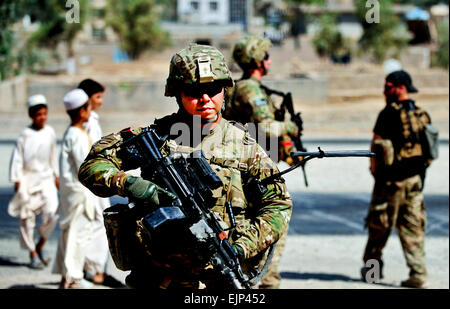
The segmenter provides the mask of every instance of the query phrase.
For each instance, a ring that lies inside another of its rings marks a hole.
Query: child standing
[[[103,218],[103,211],[110,206],[109,198],[96,197],[96,212],[95,219],[93,223],[93,229],[92,238],[86,258],[85,267],[85,278],[96,284],[106,284],[107,282],[112,283],[114,282],[111,277],[106,274],[106,266],[109,255],[108,241],[107,238]],[[77,87],[85,91],[89,98],[92,110],[91,111],[90,120],[83,125],[86,130],[93,143],[97,142],[103,136],[101,127],[99,121],[99,116],[97,112],[103,104],[103,94],[105,90],[104,86],[92,79],[84,79]]]
[[[48,108],[46,98],[40,94],[29,96],[27,103],[29,116],[32,120],[32,124],[21,132],[13,151],[10,163],[10,181],[14,183],[15,194],[8,206],[8,213],[12,216],[20,219],[20,246],[30,252],[30,267],[34,269],[41,269],[51,261],[44,249],[45,243],[55,226],[58,217],[57,213],[58,201],[57,189],[59,182],[56,154],[56,137],[54,129],[50,126],[46,125]],[[36,226],[36,216],[41,214],[41,225],[37,228],[40,238],[38,242],[34,244],[34,230]]]
[[[60,226],[62,234],[59,240],[56,259],[54,266],[53,273],[62,274],[60,288],[90,288],[93,284],[83,279],[83,268],[88,247],[91,237],[92,225],[95,215],[95,196],[78,181],[78,169],[90,150],[91,142],[83,126],[89,119],[91,108],[87,95],[82,89],[75,89],[64,95],[64,104],[71,121],[70,126],[66,129],[63,139],[59,165],[61,178],[60,183],[61,217]]]

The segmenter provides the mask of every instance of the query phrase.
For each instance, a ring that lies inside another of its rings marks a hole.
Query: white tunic
[[[94,143],[98,141],[102,136],[102,132],[99,121],[99,116],[95,111],[91,111],[90,117],[88,121],[83,125],[86,131],[91,139],[92,143]]]
[[[91,240],[92,228],[92,223],[95,217],[95,208],[96,196],[80,183],[78,179],[78,174],[79,168],[89,153],[91,145],[90,140],[85,130],[73,126],[69,126],[64,133],[60,158],[60,192],[61,214],[60,227],[62,232],[58,244],[55,262],[53,266],[53,273],[58,273],[63,275],[69,283],[73,280],[83,278],[83,267],[89,244]]]
[[[91,111],[90,119],[83,125],[91,140],[93,144],[102,138],[103,134],[102,135],[102,130],[99,121],[99,115],[95,111]],[[104,198],[98,197],[97,200],[96,215],[96,219],[100,221],[103,226],[103,210],[110,206],[110,202],[109,198]]]
[[[30,127],[25,128],[21,133],[12,154],[10,165],[10,181],[15,183],[20,182],[19,190],[16,193],[8,206],[8,213],[12,216],[23,219],[35,216],[34,212],[38,210],[42,205],[42,203],[35,203],[33,197],[37,192],[47,197],[47,199],[53,201],[50,206],[54,208],[57,201],[57,195],[54,178],[59,175],[57,162],[56,145],[56,137],[54,129],[50,126],[46,125],[40,130],[36,130]]]
[[[93,222],[92,239],[87,252],[85,270],[92,274],[104,272],[109,253],[108,242],[103,220],[103,211],[110,206],[110,202],[109,198],[96,197],[96,210],[95,221]],[[88,122],[84,123],[84,127],[92,141],[93,144],[102,138],[103,134],[99,121],[99,115],[94,111],[92,111]]]
[[[78,170],[88,154],[90,150],[91,144],[87,134],[83,129],[71,126],[67,128],[64,134],[59,164],[60,168],[60,199],[62,214],[60,225],[62,229],[69,224],[76,212],[84,212],[89,219],[93,221],[95,214],[95,195],[82,185],[78,178]]]

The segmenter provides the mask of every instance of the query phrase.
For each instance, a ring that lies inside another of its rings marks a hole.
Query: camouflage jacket
[[[219,219],[225,229],[231,224],[225,205],[227,201],[231,202],[237,226],[227,234],[230,242],[240,245],[244,250],[246,259],[260,259],[270,245],[276,242],[288,226],[292,211],[292,200],[283,181],[277,181],[267,186],[268,190],[261,200],[256,202],[250,202],[248,198],[253,192],[244,192],[243,186],[244,180],[248,177],[258,177],[262,179],[278,171],[277,166],[249,134],[221,118],[219,125],[209,132],[196,147],[178,145],[172,136],[167,139],[160,150],[163,155],[189,153],[197,149],[202,149],[211,167],[223,182],[223,188],[214,189],[213,196],[217,198],[211,209]],[[106,197],[117,194],[124,196],[124,181],[127,176],[123,167],[129,169],[138,168],[123,161],[119,154],[120,147],[123,139],[120,133],[105,136],[93,146],[85,161],[81,166],[79,172],[79,178],[82,183],[98,196]],[[179,121],[178,114],[174,114],[155,121],[156,127],[160,129],[159,135],[169,132],[171,126]],[[130,130],[134,134],[141,132],[142,128]],[[158,179],[151,179],[157,184]]]
[[[266,136],[277,137],[295,132],[296,130],[296,126],[293,122],[288,120],[283,122],[275,120],[275,115],[276,107],[274,102],[261,86],[261,81],[252,77],[248,79],[242,79],[236,82],[233,90],[229,97],[226,111],[224,117],[229,120],[233,120],[243,124],[250,123],[260,124],[265,132]]]

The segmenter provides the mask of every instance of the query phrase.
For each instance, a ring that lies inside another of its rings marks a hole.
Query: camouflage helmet
[[[254,36],[249,36],[242,39],[236,43],[233,52],[233,57],[240,67],[243,69],[251,64],[252,62],[257,63],[263,61],[265,54],[269,49],[272,45],[270,40],[266,38]]]
[[[166,81],[165,92],[165,96],[176,96],[180,91],[180,87],[187,84],[191,84],[206,83],[216,81],[223,81],[225,87],[233,87],[233,80],[230,72],[228,68],[224,57],[221,52],[214,47],[205,45],[191,44],[185,48],[174,54],[170,62],[169,75]]]

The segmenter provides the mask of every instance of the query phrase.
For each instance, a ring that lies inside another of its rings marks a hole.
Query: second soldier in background
[[[299,133],[296,124],[290,120],[282,121],[276,120],[275,114],[277,110],[274,100],[270,96],[270,90],[266,87],[262,85],[261,79],[267,74],[271,64],[271,60],[269,54],[269,50],[271,43],[269,39],[255,36],[249,36],[236,43],[233,52],[233,58],[243,71],[243,75],[241,79],[237,81],[234,89],[227,101],[227,106],[223,116],[228,120],[233,120],[245,124],[252,123],[258,125],[257,130],[263,130],[268,141],[267,145],[271,145],[270,140],[271,139],[276,141],[275,145],[279,147],[278,152],[278,160],[282,160],[292,165],[293,161],[289,156],[290,152],[293,151],[293,144],[292,139],[296,137]],[[285,245],[287,235],[287,231],[277,243],[274,255],[266,276],[261,280],[260,288],[268,288],[275,289],[279,288],[281,279],[278,271],[278,267]],[[258,138],[262,132],[258,132]]]

